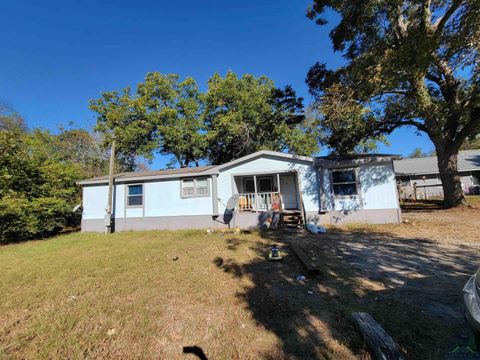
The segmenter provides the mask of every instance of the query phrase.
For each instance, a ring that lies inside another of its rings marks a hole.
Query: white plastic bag
[[[312,233],[315,234],[323,234],[327,232],[326,228],[320,226],[320,227],[316,225],[312,222],[308,222],[310,223],[307,223],[307,230]]]

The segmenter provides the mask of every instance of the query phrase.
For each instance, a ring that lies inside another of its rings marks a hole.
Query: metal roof
[[[414,175],[437,174],[439,173],[437,161],[437,157],[424,157],[420,158],[409,158],[394,161],[394,170],[397,175]],[[458,171],[475,171],[480,170],[480,149],[460,151],[458,155]]]

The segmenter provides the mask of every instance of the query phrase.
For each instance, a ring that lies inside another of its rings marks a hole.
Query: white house
[[[350,157],[325,157],[311,158],[270,151],[260,151],[222,165],[117,174],[114,178],[113,199],[114,231],[219,227],[238,226],[242,228],[249,228],[262,225],[273,209],[283,214],[285,220],[300,224],[310,221],[320,224],[336,224],[349,222],[362,223],[380,223],[399,222],[401,218],[393,167],[393,155],[366,155]],[[82,231],[104,231],[108,192],[108,176],[79,181],[83,188],[83,206]]]

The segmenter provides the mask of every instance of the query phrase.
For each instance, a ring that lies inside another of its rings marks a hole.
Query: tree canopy
[[[326,24],[325,13],[329,8],[340,15],[340,21],[333,28],[330,34],[334,50],[342,52],[347,64],[332,71],[323,64],[317,63],[309,71],[306,80],[311,92],[321,103],[329,88],[336,85],[353,93],[352,97],[364,111],[361,116],[347,117],[342,120],[350,127],[362,132],[343,132],[342,142],[338,142],[343,150],[353,149],[360,140],[373,139],[384,134],[389,134],[400,126],[412,126],[428,135],[435,147],[447,206],[454,206],[465,201],[457,171],[457,153],[467,137],[476,135],[480,129],[480,69],[479,65],[480,35],[480,2],[476,0],[425,0],[421,1],[389,0],[352,2],[348,1],[315,0],[306,15],[320,25]],[[340,136],[338,130],[343,131],[347,125],[330,127],[332,138]]]
[[[205,95],[205,110],[204,119],[207,132],[208,146],[207,155],[211,164],[220,164],[262,149],[285,151],[301,155],[311,155],[317,148],[316,140],[313,131],[305,126],[302,99],[297,97],[294,90],[289,86],[282,89],[275,88],[273,81],[264,76],[256,78],[252,75],[246,74],[240,78],[230,70],[223,79],[219,74],[214,74],[208,82],[208,89]]]
[[[285,151],[303,155],[311,155],[317,148],[314,130],[306,126],[304,117],[302,99],[297,97],[294,90],[288,86],[283,89],[276,88],[271,80],[264,76],[257,78],[248,74],[241,77],[230,71],[225,77],[215,74],[208,80],[208,90],[202,93],[193,79],[188,77],[183,80],[175,74],[148,73],[143,83],[139,84],[133,93],[129,87],[120,92],[115,91],[102,93],[101,98],[90,101],[90,108],[97,113],[97,130],[104,134],[107,144],[115,137],[119,153],[126,157],[143,156],[150,159],[157,153],[173,155],[175,161],[182,167],[198,165],[200,161],[207,161],[213,164],[223,163],[261,149]]]
[[[101,147],[101,139],[87,130],[74,128],[62,128],[55,134],[38,128],[29,130],[24,120],[16,111],[0,112],[0,243],[14,242],[52,235],[67,227],[73,228],[79,225],[79,214],[72,211],[75,205],[80,203],[80,189],[75,182],[86,178],[104,175],[108,168],[108,152]],[[117,165],[120,170],[128,168],[119,158]]]

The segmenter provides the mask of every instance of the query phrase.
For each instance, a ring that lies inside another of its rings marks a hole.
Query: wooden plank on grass
[[[317,259],[312,258],[300,245],[293,242],[290,245],[293,251],[305,267],[309,273],[316,273],[320,271],[320,268],[318,262],[317,264]]]
[[[351,315],[359,328],[366,342],[373,354],[375,359],[380,360],[403,360],[404,357],[394,340],[389,335],[381,326],[381,325],[374,320],[368,313],[360,312],[355,312]]]

